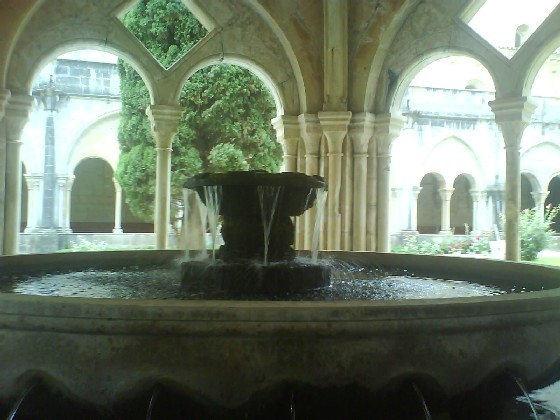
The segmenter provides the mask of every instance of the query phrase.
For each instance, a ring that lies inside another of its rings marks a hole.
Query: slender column
[[[473,232],[479,232],[480,228],[480,204],[482,200],[483,196],[483,192],[476,190],[470,190],[470,193],[473,205],[473,216],[471,230]]]
[[[377,169],[377,183],[378,187],[377,196],[377,252],[390,252],[390,169],[391,147],[393,140],[399,136],[404,125],[404,119],[400,116],[396,116],[389,114],[383,114],[376,117],[374,133],[374,138],[376,145]]]
[[[26,182],[27,190],[27,225],[23,232],[30,233],[36,232],[39,226],[39,216],[40,202],[41,184],[43,179],[43,175],[37,175],[25,174],[24,178]]]
[[[417,231],[417,224],[418,204],[418,196],[421,191],[422,187],[417,186],[413,186],[411,190],[410,218],[409,229],[412,231]]]
[[[26,95],[11,96],[5,109],[6,132],[6,170],[5,203],[4,228],[4,255],[15,255],[18,251],[21,214],[21,191],[22,165],[20,153],[22,143],[20,139],[33,104],[33,97]]]
[[[349,129],[349,135],[353,148],[353,164],[354,168],[353,191],[353,212],[352,235],[352,250],[359,251],[363,251],[367,250],[367,212],[368,170],[368,148],[372,138],[374,129],[374,115],[369,113],[362,113],[353,115]]]
[[[62,228],[63,226],[64,231],[71,233],[73,231],[70,227],[71,205],[71,195],[73,183],[75,179],[75,175],[67,175],[63,193],[64,195],[63,203],[63,207],[62,218],[63,222]]]
[[[390,220],[391,226],[390,232],[396,232],[404,230],[405,226],[408,222],[406,220],[405,207],[403,204],[403,194],[404,190],[403,187],[392,187],[391,190],[391,196],[390,209],[391,215],[395,216]]]
[[[156,141],[156,180],[154,225],[156,237],[156,249],[168,249],[168,237],[170,218],[170,206],[171,164],[172,138],[176,134],[183,110],[181,106],[165,105],[150,105],[146,111],[151,123],[151,127]]]
[[[351,112],[319,112],[318,115],[322,128],[327,140],[328,148],[328,183],[329,193],[327,201],[327,221],[328,225],[327,240],[327,248],[330,250],[339,250],[341,243],[341,187],[342,165],[342,151],[343,141],[347,133],[349,123],[351,116]]]
[[[368,144],[367,179],[367,210],[366,241],[366,249],[370,251],[377,251],[377,205],[378,199],[377,194],[378,190],[377,185],[377,143],[374,135]]]
[[[113,177],[113,181],[115,189],[115,213],[114,218],[115,222],[114,227],[112,233],[124,233],[121,225],[122,205],[122,188],[116,178]]]
[[[304,142],[305,150],[305,173],[308,175],[319,175],[320,151],[320,144],[323,133],[318,116],[311,114],[302,114],[298,117],[300,124],[300,135]],[[313,237],[315,228],[317,207],[315,206],[304,213],[305,222],[304,249],[311,250]]]
[[[536,106],[525,97],[511,98],[498,99],[489,103],[495,115],[495,120],[503,135],[505,144],[506,156],[505,207],[505,235],[506,245],[505,260],[520,261],[520,240],[519,229],[521,194],[520,153],[521,138],[525,129],[530,122],[530,118]]]
[[[73,175],[57,175],[57,184],[58,188],[56,192],[57,200],[57,218],[55,221],[56,231],[60,233],[71,233],[70,222],[71,192],[72,185],[76,176]]]
[[[440,234],[448,234],[451,232],[450,221],[450,202],[452,195],[454,191],[454,188],[446,189],[443,188],[438,190],[441,198],[441,227]]]
[[[0,89],[0,191],[5,193],[6,158],[6,141],[5,118],[4,120],[5,112],[5,108],[11,95],[10,90]],[[0,192],[0,255],[3,255],[4,239],[4,230],[5,208],[5,194]]]
[[[275,117],[272,121],[273,126],[277,133],[277,139],[282,145],[284,153],[284,170],[287,172],[297,172],[298,147],[300,138],[300,130],[298,117],[292,116],[283,116]]]
[[[544,220],[544,205],[546,198],[549,194],[549,191],[543,191],[539,192],[531,192],[531,194],[534,200],[535,204],[535,210],[536,216],[540,218],[542,220]]]

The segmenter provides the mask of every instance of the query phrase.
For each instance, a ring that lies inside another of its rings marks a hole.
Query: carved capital
[[[5,113],[5,109],[9,99],[11,96],[11,92],[8,90],[4,89],[0,89],[0,119],[3,118],[3,117]]]
[[[350,123],[348,132],[350,139],[352,142],[353,150],[355,155],[367,154],[369,144],[374,132],[374,124],[375,118],[374,114],[368,113],[359,113],[353,115]]]
[[[328,143],[329,154],[337,154],[342,153],[342,145],[344,138],[348,132],[348,127],[352,114],[350,111],[323,111],[318,113],[318,117],[322,128]]]
[[[536,108],[536,104],[531,102],[526,96],[511,98],[504,98],[489,102],[490,107],[495,115],[495,120],[503,135],[506,148],[511,148],[519,150],[522,136],[525,129],[530,123],[531,116]]]
[[[277,139],[283,146],[285,155],[290,156],[297,156],[297,150],[300,137],[300,129],[298,117],[282,115],[277,117],[272,120],[273,127],[275,128],[277,135]]]
[[[146,114],[150,120],[152,131],[156,140],[156,148],[170,149],[171,147],[173,137],[177,132],[183,111],[183,107],[171,105],[150,105],[146,110]]]
[[[4,112],[6,124],[7,140],[9,142],[19,142],[24,128],[29,119],[29,115],[32,109],[34,100],[32,96],[28,95],[16,95],[9,98]]]
[[[441,189],[438,190],[438,191],[442,200],[442,201],[449,202],[454,191],[454,188],[447,189],[443,188]]]
[[[319,155],[320,143],[323,133],[319,119],[316,114],[302,114],[297,117],[300,123],[300,135],[303,139],[305,146],[306,155]]]
[[[402,115],[384,114],[375,116],[374,131],[374,137],[376,142],[378,155],[386,155],[390,153],[390,148],[393,141],[395,139],[400,135],[404,126],[405,120]]]

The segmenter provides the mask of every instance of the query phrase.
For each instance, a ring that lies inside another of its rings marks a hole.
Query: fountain
[[[385,400],[397,402],[388,409],[394,419],[398,410],[414,403],[421,418],[428,418],[428,411],[449,413],[449,418],[484,418],[475,409],[488,410],[491,404],[480,398],[506,389],[524,387],[531,389],[557,381],[560,376],[560,276],[557,268],[490,260],[365,252],[321,252],[321,257],[372,267],[451,279],[468,280],[516,291],[500,295],[437,299],[320,301],[254,300],[178,300],[75,298],[0,293],[0,416],[29,407],[33,397],[36,404],[51,398],[98,413],[95,418],[154,418],[158,408],[176,401],[165,396],[176,395],[199,418],[270,418],[282,411],[293,418],[299,413],[308,418],[326,418],[339,412],[339,418],[372,418]],[[115,251],[107,252],[5,256],[0,258],[0,283],[8,284],[18,277],[29,274],[128,268],[143,271],[153,267],[172,267],[178,274],[182,251]],[[249,246],[239,257],[227,237],[226,247],[215,256],[226,263],[252,256],[265,257]],[[290,246],[278,248],[273,243],[269,249],[271,267],[281,258],[294,257]],[[298,210],[309,206],[304,201],[300,194]],[[143,415],[122,415],[142,409]],[[228,289],[234,280],[224,282]]]
[[[196,190],[201,200],[206,204],[209,224],[215,232],[217,215],[223,216],[222,233],[224,243],[215,257],[204,261],[187,261],[182,264],[182,285],[188,290],[225,292],[229,298],[239,294],[266,295],[285,295],[303,290],[327,286],[329,282],[329,267],[322,264],[296,261],[294,247],[295,229],[291,217],[298,216],[313,206],[318,189],[326,189],[326,182],[320,176],[310,176],[300,173],[268,173],[260,171],[240,171],[227,173],[201,174],[188,180],[185,187]]]

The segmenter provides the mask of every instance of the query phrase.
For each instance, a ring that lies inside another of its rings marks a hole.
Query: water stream
[[[268,253],[270,238],[270,234],[278,204],[278,200],[284,187],[278,186],[257,186],[257,190],[259,198],[259,202],[261,211],[261,217],[263,228],[263,265],[268,265]]]
[[[324,187],[315,189],[316,193],[316,215],[314,228],[313,233],[311,254],[312,256],[312,260],[315,264],[317,261],[318,254],[319,248],[319,242],[321,231],[323,224],[324,213],[327,195],[327,191]]]
[[[211,257],[212,261],[216,261],[216,243],[218,231],[218,225],[222,194],[221,190],[221,186],[203,186],[206,205],[206,210],[208,225],[211,236]]]

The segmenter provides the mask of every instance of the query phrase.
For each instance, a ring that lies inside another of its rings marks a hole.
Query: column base
[[[121,234],[123,233],[123,229],[121,228],[114,228],[112,231],[112,233],[117,234]]]
[[[61,227],[56,229],[56,233],[66,234],[70,233],[74,233],[73,232],[71,228],[63,228]]]
[[[439,233],[439,235],[447,236],[451,236],[452,234],[452,230],[441,230]]]

